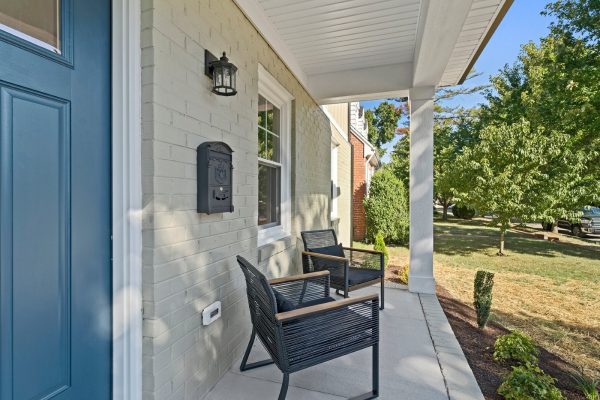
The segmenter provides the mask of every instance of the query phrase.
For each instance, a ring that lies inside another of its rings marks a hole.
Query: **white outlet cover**
[[[210,324],[221,317],[221,301],[217,301],[205,308],[202,312],[202,322],[205,326]]]

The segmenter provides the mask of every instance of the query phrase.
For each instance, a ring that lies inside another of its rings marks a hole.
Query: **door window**
[[[61,24],[60,0],[2,0],[0,3],[0,30],[20,38],[55,53],[60,54],[61,52],[60,34]]]

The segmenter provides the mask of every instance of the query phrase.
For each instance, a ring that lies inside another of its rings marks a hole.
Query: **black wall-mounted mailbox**
[[[204,142],[197,147],[197,213],[215,213],[234,212],[232,200],[233,195],[232,180],[232,172],[233,168],[232,159],[232,149],[226,144],[222,142]]]

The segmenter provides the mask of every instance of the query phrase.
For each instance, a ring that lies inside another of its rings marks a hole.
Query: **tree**
[[[522,220],[543,220],[551,216],[554,209],[556,183],[547,191],[548,173],[555,167],[547,161],[560,155],[568,139],[567,135],[547,131],[542,128],[533,128],[529,122],[524,120],[510,124],[488,125],[481,130],[478,143],[466,149],[456,160],[459,177],[456,181],[459,185],[456,189],[458,199],[484,213],[492,214],[492,224],[499,227],[500,237],[498,255],[504,255],[505,235],[513,217]]]
[[[407,199],[405,187],[389,168],[384,167],[378,171],[373,175],[368,196],[364,201],[367,229],[367,236],[372,242],[376,235],[380,233],[386,243],[408,244],[409,219]]]
[[[404,103],[396,104],[386,101],[381,103],[373,110],[365,110],[365,118],[368,124],[368,140],[377,147],[380,155],[384,153],[382,146],[392,140],[396,134],[399,119],[405,112],[405,108]]]
[[[600,1],[596,0],[560,0],[550,3],[546,8],[545,15],[553,15],[558,19],[551,26],[552,31],[559,34],[565,32],[574,35],[580,35],[584,41],[600,46]]]
[[[481,92],[489,85],[477,85],[468,87],[459,87],[441,88],[436,91],[434,102],[434,197],[442,205],[443,211],[442,218],[446,221],[448,214],[448,208],[452,203],[456,176],[454,162],[456,158],[466,146],[470,146],[477,142],[477,131],[474,124],[478,121],[478,108],[469,109],[449,104],[449,101],[453,100],[460,96],[466,96]],[[410,138],[408,130],[396,144],[392,156],[391,169],[404,183],[407,188],[409,184],[409,166]],[[473,72],[469,75],[468,80],[478,77],[479,73]]]
[[[503,69],[492,79],[493,87],[486,95],[487,103],[481,110],[481,126],[493,124],[510,124],[526,119],[534,131],[540,128],[553,133],[551,137],[563,142],[563,151],[553,157],[549,154],[545,162],[553,167],[547,169],[547,179],[546,192],[553,192],[552,216],[548,217],[547,223],[568,214],[574,209],[600,201],[600,120],[600,56],[600,2],[596,0],[559,0],[548,5],[545,13],[554,15],[557,19],[551,26],[551,33],[540,40],[540,44],[529,43],[524,45],[516,63]]]

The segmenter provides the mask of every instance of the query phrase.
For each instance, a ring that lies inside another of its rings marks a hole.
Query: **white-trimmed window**
[[[259,64],[257,133],[258,137],[258,223],[259,230],[258,245],[260,246],[289,235],[291,222],[290,150],[291,112],[291,102],[293,97]]]

